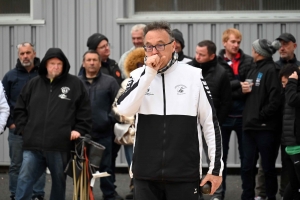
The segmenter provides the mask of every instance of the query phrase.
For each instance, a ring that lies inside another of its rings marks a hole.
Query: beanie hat
[[[185,47],[183,36],[182,32],[181,32],[177,29],[173,29],[171,33],[172,33],[172,37],[176,38],[174,39],[180,42],[182,49]]]
[[[253,49],[260,55],[266,57],[272,57],[272,56],[281,46],[280,42],[277,40],[273,41],[272,43],[269,41],[265,39],[256,39],[252,44]]]
[[[105,36],[99,33],[95,33],[89,37],[87,41],[87,46],[89,49],[90,50],[96,50],[97,48],[97,47],[102,40],[106,40],[108,43],[108,38]]]

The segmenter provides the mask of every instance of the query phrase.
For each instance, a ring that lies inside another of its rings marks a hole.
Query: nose
[[[152,53],[153,54],[158,54],[160,52],[154,47],[153,46]]]

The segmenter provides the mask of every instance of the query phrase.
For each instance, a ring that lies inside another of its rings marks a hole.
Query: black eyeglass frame
[[[172,39],[169,43],[163,44],[158,44],[154,46],[152,45],[148,46],[144,45],[143,47],[146,52],[152,52],[154,47],[157,51],[164,51],[165,50],[165,46],[166,46],[172,43],[173,42],[175,41],[173,40]],[[157,49],[157,46],[164,48],[162,49],[161,50]]]

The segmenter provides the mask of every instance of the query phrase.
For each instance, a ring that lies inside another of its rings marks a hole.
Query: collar
[[[281,62],[286,64],[287,63],[297,63],[298,60],[297,59],[295,53],[293,59],[289,60],[286,60],[280,57],[280,60]]]
[[[172,59],[169,61],[167,65],[159,70],[158,69],[158,73],[163,73],[167,71],[178,59],[178,54],[174,51],[172,55]]]

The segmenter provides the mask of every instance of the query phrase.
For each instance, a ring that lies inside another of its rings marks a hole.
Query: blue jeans
[[[51,193],[50,196],[50,200],[65,200],[66,180],[66,175],[64,172],[68,159],[68,155],[71,153],[63,152],[52,152],[38,151],[24,150],[23,155],[23,160],[20,172],[18,179],[18,183],[16,193],[16,200],[31,200],[31,193],[34,184],[43,173],[45,173],[46,167],[48,167],[51,173],[52,183]]]
[[[222,176],[223,178],[222,184],[223,192],[222,191],[224,197],[225,194],[226,188],[227,165],[227,160],[229,148],[229,144],[230,140],[231,132],[234,130],[236,133],[238,141],[238,147],[240,159],[241,167],[242,170],[243,157],[244,158],[243,153],[244,155],[243,150],[242,137],[243,133],[242,128],[242,118],[227,117],[225,121],[222,125],[221,130],[222,135],[223,153],[223,158],[224,168]]]
[[[109,136],[100,138],[95,138],[92,140],[102,145],[106,148],[103,153],[100,165],[100,172],[106,172],[110,174],[112,174],[112,165],[111,167],[112,161],[112,136]],[[109,177],[100,178],[100,188],[103,194],[103,196],[104,200],[108,200],[112,199],[114,200],[114,194],[115,188],[113,180],[113,176],[107,176]]]
[[[9,169],[9,189],[11,193],[11,197],[14,197],[16,193],[17,186],[17,182],[19,174],[23,159],[23,152],[22,148],[23,144],[23,140],[22,136],[17,135],[13,134],[15,129],[10,129],[9,132],[8,140],[9,144],[9,154],[11,161]],[[33,186],[32,195],[33,197],[40,196],[44,196],[45,194],[44,190],[45,184],[45,173],[43,173]]]
[[[126,160],[128,164],[128,167],[130,167],[132,161],[133,153],[133,145],[124,145],[124,148]]]
[[[278,189],[277,181],[277,177],[275,165],[277,152],[275,150],[277,146],[276,143],[276,138],[277,136],[275,132],[267,131],[256,131],[252,130],[250,131],[245,131],[243,135],[244,159],[242,171],[243,178],[242,179],[242,190],[243,188],[242,196],[242,200],[247,200],[254,199],[255,195],[255,179],[252,177],[255,177],[255,169],[254,167],[257,161],[257,157],[258,151],[261,157],[262,166],[265,176],[265,180],[266,194],[269,200],[276,199],[277,187]]]

